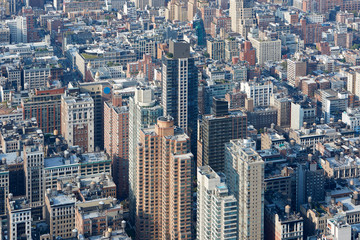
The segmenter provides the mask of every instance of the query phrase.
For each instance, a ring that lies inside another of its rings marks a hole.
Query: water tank
[[[103,201],[100,201],[99,204],[99,210],[103,210],[104,209],[104,205],[105,205]]]
[[[285,207],[285,212],[288,216],[290,213],[290,207],[291,206],[287,205]]]

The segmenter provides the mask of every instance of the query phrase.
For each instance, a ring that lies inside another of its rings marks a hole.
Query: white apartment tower
[[[264,239],[264,162],[258,153],[252,148],[244,146],[241,140],[231,140],[230,143],[226,144],[225,161],[225,172],[230,193],[234,195],[238,202],[238,239],[256,240],[260,240]]]
[[[253,10],[254,1],[252,0],[230,0],[230,7],[231,27],[232,31],[239,33],[246,39],[247,39],[247,35],[252,27],[255,26],[255,20],[256,22],[255,14]]]
[[[237,239],[237,223],[238,221],[237,202],[234,196],[229,194],[228,188],[219,175],[212,170],[210,166],[202,166],[197,168],[197,184],[198,188],[197,201],[197,240],[206,240],[219,239],[223,240],[228,239]]]
[[[83,151],[88,152],[94,152],[94,101],[92,97],[87,93],[71,95],[67,93],[62,96],[61,103],[61,132],[66,140],[69,146],[76,146],[81,147]]]

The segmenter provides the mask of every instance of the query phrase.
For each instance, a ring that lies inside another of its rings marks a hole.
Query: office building
[[[254,27],[256,23],[255,13],[253,9],[254,5],[254,1],[252,0],[230,0],[230,5],[229,14],[231,18],[231,28],[233,32],[236,32],[241,34],[243,38],[247,39],[248,33],[250,32],[250,28]]]
[[[17,16],[16,18],[11,20],[7,20],[6,22],[10,30],[10,41],[12,44],[23,43],[27,43],[28,36],[27,27],[27,21],[26,17],[22,16]]]
[[[29,202],[30,207],[42,207],[44,203],[45,184],[44,177],[44,153],[42,145],[27,143],[24,147],[24,166],[26,186],[26,197]]]
[[[300,215],[295,212],[292,212],[289,205],[284,206],[283,208],[282,204],[269,203],[265,208],[265,229],[266,239],[273,240],[286,240],[290,238],[294,240],[304,240],[304,219]]]
[[[58,180],[63,178],[72,179],[78,176],[80,177],[90,175],[101,174],[99,173],[111,175],[111,166],[112,161],[105,152],[87,153],[82,153],[79,148],[71,154],[68,150],[64,151],[64,156],[62,157],[60,156],[48,157],[44,159],[44,173],[45,189],[56,189],[58,184]]]
[[[291,118],[291,98],[289,98],[283,95],[279,94],[273,94],[270,98],[270,105],[277,109],[277,124],[282,127],[288,127],[290,126]]]
[[[32,240],[31,229],[32,221],[31,206],[27,203],[25,198],[13,198],[12,194],[10,194],[6,201],[7,202],[8,230],[8,235],[10,240],[19,240],[17,239]]]
[[[266,40],[250,37],[249,39],[253,46],[256,50],[256,58],[257,62],[259,65],[263,65],[267,62],[276,62],[281,60],[281,40],[272,40],[268,39]]]
[[[273,83],[270,81],[266,82],[241,82],[241,91],[245,92],[247,96],[248,99],[253,99],[253,105],[254,107],[263,106],[269,106],[270,104],[270,98],[273,92]]]
[[[75,227],[78,231],[78,234],[81,234],[87,237],[100,235],[104,232],[110,227],[113,231],[123,229],[123,213],[124,215],[123,205],[118,202],[116,198],[101,198],[99,199],[86,201],[84,202],[76,203],[75,210]]]
[[[100,82],[80,83],[79,86],[80,93],[88,94],[93,100],[94,114],[93,112],[94,134],[94,139],[93,137],[94,144],[94,148],[100,148],[101,151],[104,147],[104,102],[111,99],[112,87],[108,81],[98,81]]]
[[[226,144],[225,163],[225,172],[231,194],[233,194],[238,202],[238,239],[255,239],[259,240],[264,239],[264,162],[258,153],[252,148],[244,146],[241,140],[232,140]]]
[[[197,128],[198,108],[198,71],[193,58],[190,57],[190,44],[178,41],[170,41],[169,48],[169,53],[163,57],[162,70],[162,104],[165,116],[173,116],[175,123],[175,125],[181,128],[187,133],[190,138],[192,143],[191,146],[193,147],[192,152],[196,153]]]
[[[53,133],[56,129],[59,133],[61,130],[61,95],[65,92],[65,88],[58,89],[40,90],[35,90],[34,94],[31,94],[29,98],[22,99],[21,104],[23,111],[23,119],[27,120],[34,118],[37,120],[38,126],[44,133]]]
[[[10,175],[9,168],[6,163],[6,159],[2,158],[2,163],[0,167],[0,216],[3,216],[7,214],[6,200],[9,194],[10,184]]]
[[[63,136],[68,143],[69,146],[78,146],[87,152],[93,152],[95,148],[94,147],[94,101],[88,93],[80,94],[76,93],[72,95],[66,92],[65,95],[62,95],[61,102],[61,131]]]
[[[26,90],[39,89],[47,87],[48,82],[51,78],[51,69],[47,67],[40,68],[37,66],[31,66],[23,69],[24,89]]]
[[[209,115],[204,115],[199,125],[198,149],[197,166],[209,165],[215,171],[219,172],[224,171],[224,163],[225,143],[228,143],[232,139],[246,138],[247,124],[247,115],[240,110],[228,110],[228,104],[226,101],[218,99],[214,99],[213,104],[213,114]]]
[[[316,107],[309,105],[311,104],[301,103],[293,103],[292,101],[291,106],[291,129],[300,129],[304,126],[303,125],[305,121],[308,125],[315,123],[316,113]]]
[[[296,190],[295,188],[296,196],[296,209],[299,210],[301,205],[307,203],[309,199],[314,202],[321,202],[325,200],[325,179],[324,170],[318,166],[317,162],[311,161],[304,165],[300,165],[296,168],[295,172],[296,182]]]
[[[44,137],[43,133],[37,126],[37,122],[34,120],[27,120],[25,121],[4,121],[0,127],[0,133],[1,149],[3,153],[12,153],[20,151],[23,149],[23,145],[30,141],[31,142],[39,144],[44,144]]]
[[[64,192],[52,191],[51,189],[47,189],[45,196],[45,205],[44,209],[46,222],[49,226],[51,239],[54,239],[60,237],[63,239],[68,239],[74,236],[72,232],[75,227],[75,205],[76,199],[71,197],[71,192]]]
[[[202,19],[198,13],[196,13],[196,14],[192,20],[193,28],[194,30],[195,28],[197,39],[197,45],[202,46],[204,46],[206,43],[206,34],[203,20]],[[189,1],[188,4],[188,9],[193,8],[189,5],[191,5],[191,1]],[[192,13],[188,12],[189,15],[192,15],[190,14]]]
[[[154,239],[192,239],[192,183],[193,155],[190,151],[190,140],[183,130],[174,126],[174,121],[172,117],[159,117],[155,128],[144,129],[140,130],[140,141],[138,145],[137,155],[136,176],[137,180],[136,191],[136,239],[143,240]]]
[[[222,178],[208,166],[203,166],[197,168],[197,184],[198,188],[197,199],[197,239],[200,240],[225,239],[237,239],[237,224],[238,220],[237,215],[238,215],[237,210],[238,203],[234,196],[229,194],[229,191],[227,186]]]
[[[239,55],[239,60],[243,61],[247,61],[247,62],[250,66],[254,66],[256,63],[256,51],[252,46],[251,42],[249,41],[245,41],[245,42],[241,44]]]
[[[208,52],[211,59],[216,60],[222,61],[225,60],[225,42],[224,40],[216,39],[208,39],[207,42],[207,52]]]

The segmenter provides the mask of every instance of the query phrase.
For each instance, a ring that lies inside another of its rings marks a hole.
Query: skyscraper
[[[256,22],[255,14],[253,10],[254,1],[252,0],[230,0],[230,9],[231,25],[232,31],[239,33],[246,39],[251,27],[255,26],[255,20]]]
[[[193,155],[190,151],[190,140],[183,130],[174,126],[174,121],[172,117],[159,117],[155,127],[140,130],[140,142],[137,149],[136,177],[137,181],[136,190],[136,239],[140,240],[161,239],[192,239],[192,179]]]
[[[129,190],[130,212],[130,216],[133,223],[135,220],[136,184],[137,185],[136,172],[137,164],[136,166],[137,145],[140,140],[140,129],[148,127],[156,124],[157,118],[163,115],[163,110],[162,108],[153,97],[153,93],[151,89],[147,87],[138,87],[135,91],[135,96],[129,99]]]
[[[170,41],[169,46],[169,52],[163,57],[162,72],[162,105],[164,109],[164,116],[172,116],[174,119],[175,125],[183,129],[187,133],[191,140],[192,153],[196,153],[197,126],[198,108],[198,73],[197,68],[194,63],[194,59],[190,57],[190,44],[182,41]]]
[[[253,148],[246,146],[246,142],[239,140],[231,140],[230,143],[226,144],[225,167],[225,171],[230,191],[238,201],[238,239],[260,240],[264,238],[264,186],[264,162],[258,153]]]
[[[237,201],[234,196],[229,194],[228,188],[223,179],[208,166],[202,166],[197,169],[198,192],[197,197],[197,239],[200,240],[223,239],[237,239]]]

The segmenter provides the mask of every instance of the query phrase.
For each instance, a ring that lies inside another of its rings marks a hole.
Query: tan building
[[[221,61],[225,59],[225,42],[222,40],[214,39],[210,39],[212,40],[207,40],[207,51],[212,59]]]
[[[58,191],[53,192],[49,189],[45,195],[45,206],[44,211],[46,220],[49,225],[51,239],[56,239],[54,238],[60,237],[63,239],[67,239],[72,237],[72,231],[75,227],[75,200],[61,192],[56,192]]]
[[[157,123],[154,128],[140,130],[140,143],[138,144],[137,153],[138,157],[136,167],[137,167],[136,202],[136,239],[140,240],[161,239],[192,239],[192,234],[191,230],[192,226],[192,178],[193,156],[190,150],[190,139],[181,129],[175,128],[173,118],[169,117],[159,117]]]

